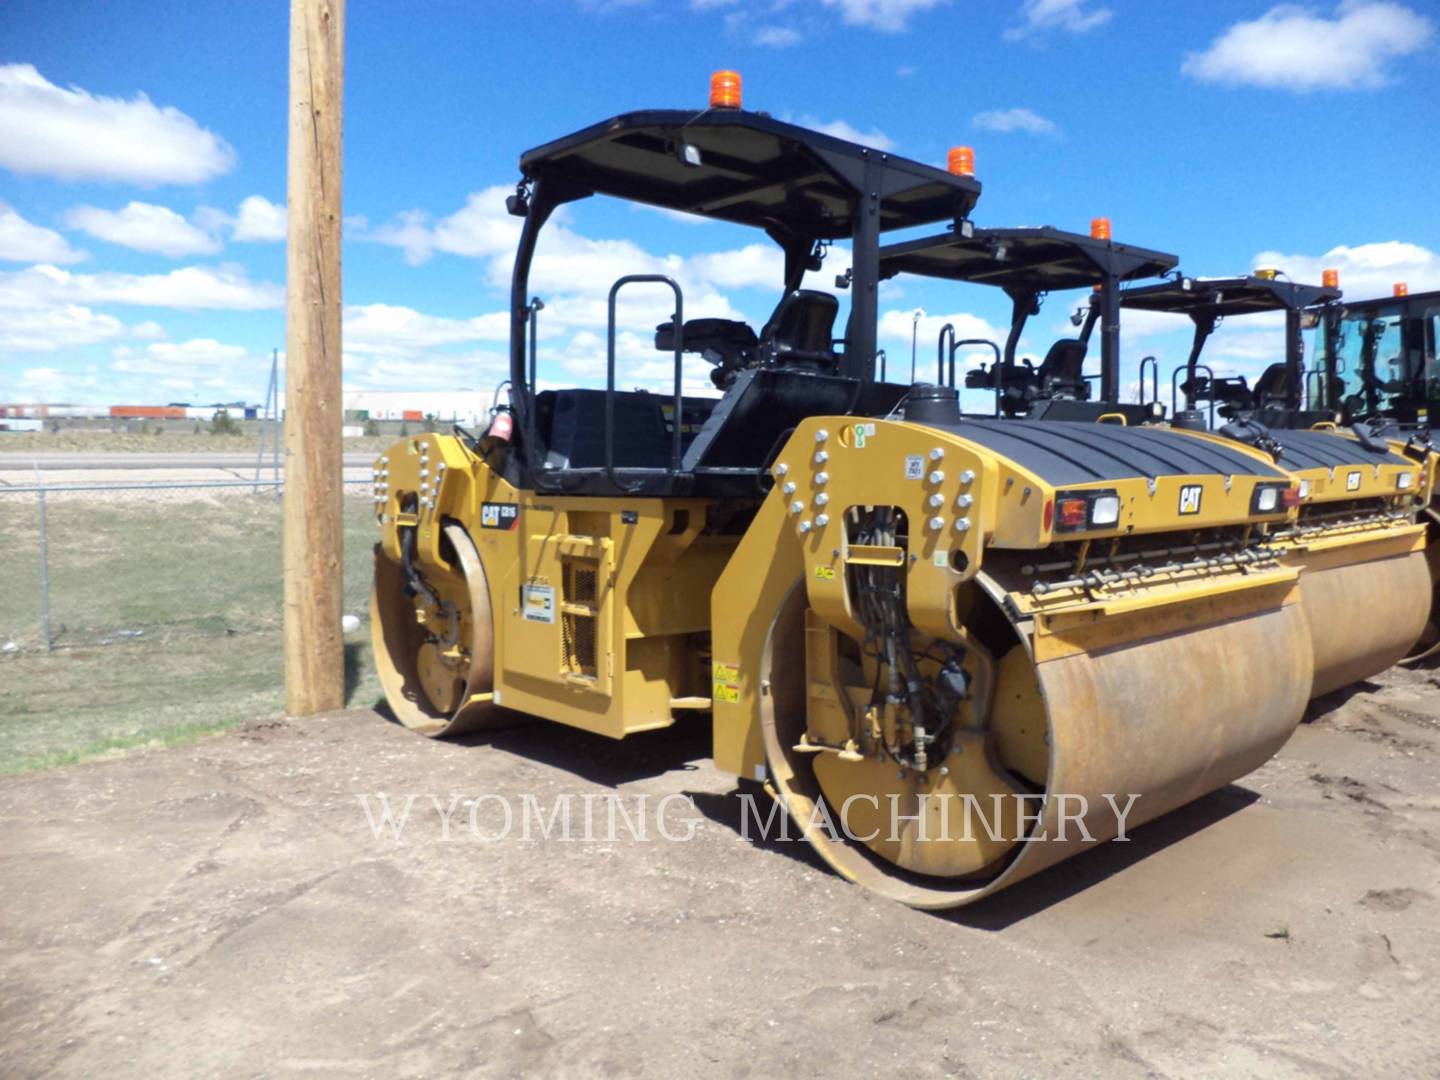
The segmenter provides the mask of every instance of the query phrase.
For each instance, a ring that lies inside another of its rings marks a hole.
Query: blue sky
[[[434,0],[383,4],[351,0],[347,14],[344,279],[347,388],[434,391],[493,386],[503,366],[505,289],[514,226],[500,203],[523,149],[633,108],[703,106],[711,69],[741,70],[747,105],[941,165],[949,145],[973,144],[985,191],[974,216],[983,225],[1051,224],[1083,231],[1096,214],[1113,218],[1116,238],[1178,253],[1188,273],[1221,276],[1271,262],[1301,280],[1337,265],[1350,295],[1372,295],[1403,279],[1415,290],[1440,287],[1440,142],[1440,9],[1432,2],[1154,4],[1113,0],[772,0],[534,0],[521,4]],[[237,4],[124,1],[83,5],[11,0],[0,9],[0,401],[155,402],[261,398],[272,347],[283,347],[283,232],[288,4],[266,0]],[[776,299],[778,258],[760,234],[590,199],[557,221],[537,267],[536,290],[547,299],[543,374],[549,382],[592,384],[603,378],[603,295],[619,274],[662,267],[683,279],[690,313],[729,313],[761,323]],[[908,370],[911,311],[923,307],[921,357],[946,317],[974,336],[998,334],[1009,307],[986,290],[900,279],[882,295],[882,345]],[[1279,328],[1256,319],[1228,325],[1210,346],[1216,366],[1254,374],[1276,355]],[[659,297],[630,305],[622,344],[632,383],[662,378],[666,364],[643,334],[664,312]],[[1155,318],[1130,321],[1123,345],[1127,375],[1145,352],[1178,363],[1189,335]],[[1042,354],[1078,298],[1055,296],[1027,334],[1026,346]]]

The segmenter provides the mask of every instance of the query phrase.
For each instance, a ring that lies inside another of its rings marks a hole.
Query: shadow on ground
[[[1232,783],[1212,793],[1134,829],[1125,842],[1108,841],[970,906],[932,913],[938,918],[985,930],[1003,930],[1081,892],[1214,825],[1260,800],[1259,793]]]
[[[1355,696],[1373,694],[1378,692],[1383,688],[1373,681],[1365,680],[1333,691],[1309,702],[1302,718],[1302,723],[1313,723],[1342,708]]]
[[[597,785],[612,788],[672,773],[693,771],[711,755],[711,726],[698,719],[680,722],[669,728],[634,734],[621,741],[512,713],[514,725],[448,740],[461,747],[490,747],[573,774]],[[936,912],[934,917],[985,930],[1002,930],[1076,894],[1225,819],[1258,801],[1259,794],[1233,783],[1133,830],[1126,842],[1108,842],[967,907]],[[784,856],[825,874],[832,871],[803,837],[797,822],[782,830],[779,818],[767,825],[773,801],[760,785],[742,779],[732,792],[685,791],[700,815],[767,852]],[[377,711],[393,723],[399,722],[383,704]]]
[[[673,772],[692,771],[711,756],[711,726],[699,718],[682,720],[667,728],[629,735],[622,741],[505,710],[503,726],[444,740],[460,747],[491,747],[573,774],[593,783],[612,788]],[[374,710],[390,723],[401,724],[391,709],[382,702]]]

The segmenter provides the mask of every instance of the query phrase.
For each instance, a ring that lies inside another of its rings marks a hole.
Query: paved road
[[[35,467],[45,471],[60,470],[139,469],[254,469],[256,462],[255,454],[191,452],[180,453],[140,452],[78,453],[54,453],[32,454],[13,452],[0,452],[0,471],[30,470]],[[368,468],[376,456],[370,453],[344,453],[343,462],[346,469]],[[268,471],[272,466],[268,457],[263,464]]]

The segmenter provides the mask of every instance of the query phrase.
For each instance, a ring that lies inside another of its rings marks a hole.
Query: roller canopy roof
[[[976,229],[970,238],[952,233],[884,246],[881,250],[881,277],[888,277],[901,272],[946,279],[992,285],[1018,292],[1049,292],[1092,287],[1103,283],[1112,274],[1122,281],[1159,276],[1177,265],[1178,256],[1047,227]]]
[[[849,238],[854,231],[854,208],[861,193],[880,192],[880,229],[905,228],[964,218],[978,199],[981,187],[977,181],[752,112],[736,110],[667,110],[627,113],[526,152],[519,161],[523,175],[533,179],[556,179],[583,193],[595,193],[817,239]],[[698,151],[698,164],[685,159],[684,147]]]
[[[1247,314],[1290,309],[1300,310],[1314,305],[1339,299],[1342,294],[1338,289],[1247,276],[1226,278],[1189,278],[1128,290],[1121,297],[1122,307],[1182,314],[1204,318]]]

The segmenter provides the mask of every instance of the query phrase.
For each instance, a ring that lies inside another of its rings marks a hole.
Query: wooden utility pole
[[[344,701],[342,536],[341,261],[341,193],[344,0],[291,0],[289,113],[284,506],[284,622],[287,712],[298,717],[341,707]]]

